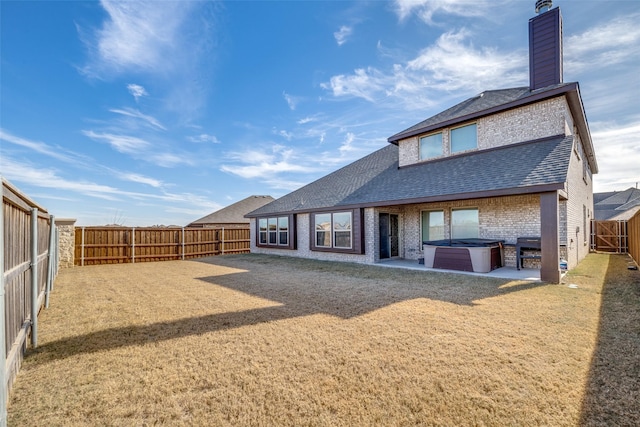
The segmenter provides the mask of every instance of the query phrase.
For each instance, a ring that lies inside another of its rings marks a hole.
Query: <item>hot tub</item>
[[[433,268],[486,273],[502,266],[502,244],[505,242],[501,240],[479,239],[445,239],[447,240],[427,241],[423,242],[424,256],[424,263],[426,268]]]

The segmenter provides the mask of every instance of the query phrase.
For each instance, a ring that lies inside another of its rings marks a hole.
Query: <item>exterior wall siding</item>
[[[364,263],[370,264],[379,262],[379,213],[391,213],[399,216],[400,258],[417,260],[423,256],[421,229],[421,212],[431,210],[443,210],[445,222],[445,239],[450,237],[451,209],[473,207],[478,208],[480,225],[479,238],[504,240],[506,245],[504,250],[505,266],[516,267],[515,243],[518,237],[541,235],[540,211],[540,197],[535,194],[459,201],[376,208],[366,208],[364,215],[365,254],[361,255],[314,251],[310,251],[310,216],[306,213],[297,215],[297,250],[288,250],[256,247],[255,218],[251,218],[251,252],[332,261]],[[569,261],[569,268],[575,267],[578,259],[582,259],[588,251],[588,243],[577,245],[574,236],[568,235],[567,230],[575,230],[575,224],[582,221],[582,204],[584,200],[592,200],[589,192],[591,188],[582,181],[582,166],[576,163],[573,167],[573,176],[578,174],[583,186],[575,189],[581,199],[577,201],[560,201],[560,256]],[[539,262],[528,260],[526,267],[539,268]]]
[[[569,107],[564,96],[551,99],[477,119],[478,149],[485,149],[538,139],[556,135],[572,133],[574,125]],[[419,135],[398,142],[399,150],[399,163],[400,167],[420,162],[419,155]],[[450,128],[445,128],[443,132],[443,156],[450,156],[449,136]]]
[[[567,248],[566,258],[569,269],[573,268],[589,253],[590,223],[593,218],[593,183],[587,160],[580,139],[576,137],[574,143],[574,149],[571,157],[567,179],[567,192],[568,198],[565,203],[566,233],[564,242]]]
[[[473,207],[478,208],[479,220],[479,238],[504,240],[507,245],[514,245],[518,237],[529,236],[541,236],[539,199],[538,195],[524,195],[439,203],[433,203],[405,206],[403,218],[404,222],[403,233],[404,249],[403,257],[407,259],[417,259],[423,256],[421,232],[421,212],[429,210],[443,210],[445,222],[445,239],[450,237],[450,225],[451,210],[456,208]],[[505,251],[505,265],[516,267],[514,248],[507,247]]]
[[[321,251],[312,251],[310,248],[310,214],[306,213],[297,214],[296,228],[297,250],[278,249],[261,247],[256,246],[256,219],[251,217],[251,252],[255,253],[276,255],[332,261],[363,263],[374,263],[374,240],[377,235],[373,227],[376,222],[373,208],[366,208],[364,216],[365,254],[359,254],[338,253]]]

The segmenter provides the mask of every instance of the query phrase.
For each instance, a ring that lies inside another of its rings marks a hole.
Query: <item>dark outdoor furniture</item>
[[[518,237],[516,244],[517,270],[523,269],[523,263],[525,259],[532,259],[541,260],[541,237]]]

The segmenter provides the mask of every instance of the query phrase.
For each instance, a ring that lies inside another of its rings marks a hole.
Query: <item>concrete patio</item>
[[[396,259],[390,259],[381,261],[375,265],[384,267],[428,271],[439,273],[451,273],[508,279],[532,281],[540,281],[540,269],[525,268],[518,270],[514,267],[502,267],[494,270],[488,273],[481,273],[453,270],[448,270],[431,268],[427,268],[416,260],[410,260],[398,258]]]

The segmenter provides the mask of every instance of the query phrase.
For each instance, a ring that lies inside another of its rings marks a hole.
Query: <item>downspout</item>
[[[6,422],[7,410],[6,406],[8,398],[7,393],[6,347],[5,324],[5,291],[4,258],[4,203],[0,208],[0,294],[0,427],[6,427]],[[4,191],[2,187],[0,194]],[[1,194],[0,199],[2,199]]]
[[[38,208],[32,208],[31,213],[31,293],[32,291],[31,300],[31,343],[33,348],[37,348],[37,325],[38,303],[38,276],[37,272],[38,268],[38,230],[37,226],[38,216]]]

